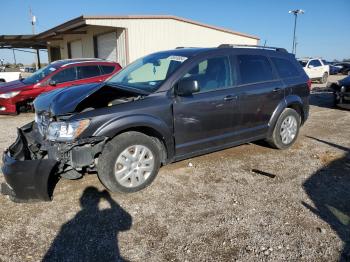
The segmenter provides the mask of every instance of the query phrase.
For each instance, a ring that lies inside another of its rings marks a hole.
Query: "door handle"
[[[234,100],[238,99],[238,96],[230,95],[226,95],[228,96],[224,97],[224,101],[227,101]]]
[[[278,92],[283,89],[281,88],[275,88],[274,87],[273,92]]]

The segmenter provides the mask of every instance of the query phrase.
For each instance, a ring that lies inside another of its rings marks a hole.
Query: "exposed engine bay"
[[[95,109],[112,106],[129,102],[135,101],[143,98],[144,96],[133,93],[132,92],[126,91],[105,85],[100,89],[88,97],[78,104],[75,111],[78,112],[82,112],[89,111]]]

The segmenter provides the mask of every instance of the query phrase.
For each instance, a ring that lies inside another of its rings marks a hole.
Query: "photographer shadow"
[[[84,191],[80,199],[81,211],[78,212],[73,219],[64,224],[45,255],[42,261],[127,261],[120,256],[118,241],[118,236],[119,232],[125,231],[130,229],[132,224],[132,217],[111,198],[110,194],[106,191],[100,192],[96,187],[87,187]],[[103,209],[99,209],[99,204],[102,199],[106,200],[110,207]]]
[[[341,158],[334,160],[327,165],[317,171],[303,183],[303,187],[308,196],[312,200],[314,207],[302,201],[303,205],[330,225],[330,226],[339,237],[344,244],[343,249],[339,258],[340,262],[350,261],[350,180],[350,148],[349,148],[316,138],[312,137],[307,137],[314,140],[344,151],[345,155]]]

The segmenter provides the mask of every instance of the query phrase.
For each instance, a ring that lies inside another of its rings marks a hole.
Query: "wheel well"
[[[168,155],[167,147],[163,135],[156,130],[150,127],[144,126],[137,126],[139,127],[134,127],[122,130],[113,137],[115,137],[121,134],[126,132],[133,131],[145,134],[146,135],[155,138],[157,142],[162,153],[161,160],[162,165],[164,165],[167,163]],[[113,138],[112,136],[111,140]]]
[[[301,123],[304,123],[304,113],[300,104],[296,103],[294,103],[287,106],[287,108],[289,108],[293,109],[300,115],[301,119]]]
[[[16,104],[16,109],[18,113],[23,112],[34,111],[34,109],[32,105],[31,105],[34,100],[35,99],[26,99],[28,100],[21,101]]]
[[[3,80],[1,77],[0,82],[6,82],[4,78]]]

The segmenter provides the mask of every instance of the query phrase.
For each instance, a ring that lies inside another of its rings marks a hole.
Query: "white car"
[[[0,72],[0,83],[3,82],[9,82],[21,79],[21,72]]]
[[[309,58],[305,59],[298,59],[299,63],[303,66],[304,70],[311,80],[317,80],[321,82],[322,83],[327,83],[328,77],[330,73],[330,68],[328,64],[323,60],[319,58]]]

